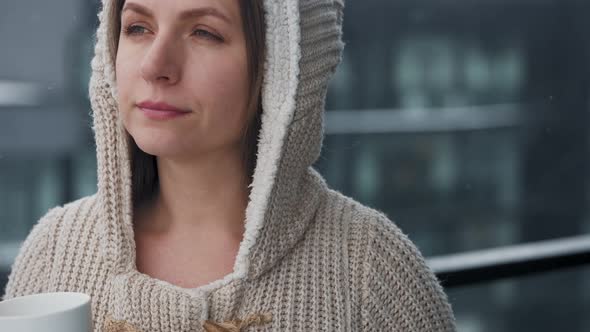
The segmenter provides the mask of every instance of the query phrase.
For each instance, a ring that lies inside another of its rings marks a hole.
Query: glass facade
[[[324,147],[316,166],[333,188],[385,213],[403,229],[427,257],[589,233],[590,229],[588,210],[589,185],[590,29],[590,3],[584,0],[485,0],[467,1],[365,0],[347,2],[344,22],[346,51],[328,93]],[[86,93],[98,1],[60,0],[44,3],[26,1],[0,3],[0,43],[6,46],[0,54],[0,270],[7,271],[20,244],[38,218],[50,208],[92,193],[96,190],[96,164],[90,124],[90,108]],[[590,321],[584,313],[590,309],[590,270],[584,268],[448,290],[462,332],[511,331],[590,331]]]
[[[590,226],[586,213],[587,187],[588,170],[589,41],[587,36],[590,5],[583,1],[409,1],[380,1],[348,2],[345,23],[346,53],[329,95],[327,133],[323,157],[318,164],[331,185],[369,205],[384,211],[410,235],[426,255],[436,255],[581,234]]]

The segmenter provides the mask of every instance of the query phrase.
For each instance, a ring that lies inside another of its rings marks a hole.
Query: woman
[[[327,188],[321,176],[310,167],[320,154],[322,135],[322,114],[328,81],[341,58],[342,0],[269,0],[249,1],[227,0],[104,0],[90,86],[98,160],[98,194],[52,210],[33,228],[17,258],[8,284],[6,298],[41,292],[76,291],[92,295],[94,331],[453,331],[453,313],[439,284],[407,237],[387,217]]]

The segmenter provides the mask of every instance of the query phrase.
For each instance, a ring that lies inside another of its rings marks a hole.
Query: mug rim
[[[63,296],[69,298],[76,298],[82,300],[78,303],[73,304],[61,309],[45,313],[37,314],[15,315],[0,315],[0,320],[10,320],[31,319],[35,319],[42,318],[55,315],[80,308],[84,306],[91,301],[91,297],[88,294],[79,292],[49,292],[47,293],[42,293],[32,294],[21,296],[6,300],[0,302],[0,306],[6,304],[13,302],[23,301],[27,299],[38,297],[49,297],[57,295]]]

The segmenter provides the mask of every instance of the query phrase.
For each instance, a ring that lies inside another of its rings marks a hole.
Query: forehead
[[[240,0],[142,0],[124,0],[121,5],[123,13],[128,12],[156,18],[188,19],[196,17],[204,17],[204,16],[216,18],[230,23],[239,21],[240,17]]]

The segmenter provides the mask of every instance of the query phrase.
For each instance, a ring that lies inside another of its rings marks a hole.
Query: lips
[[[138,103],[137,106],[148,118],[156,120],[165,120],[189,114],[191,111],[181,109],[169,104],[163,102],[143,101],[145,102]]]

